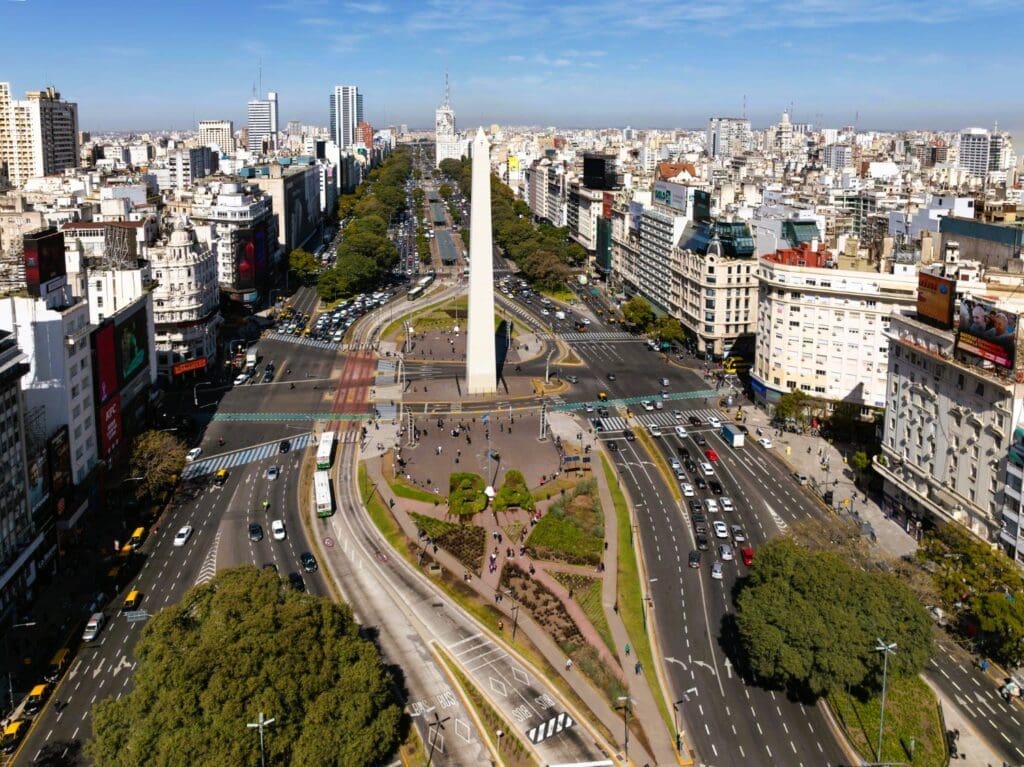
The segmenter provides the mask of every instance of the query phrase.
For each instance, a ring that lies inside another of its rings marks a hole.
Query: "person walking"
[[[629,656],[631,652],[631,647],[629,643],[627,643],[624,648],[626,657],[627,656]]]

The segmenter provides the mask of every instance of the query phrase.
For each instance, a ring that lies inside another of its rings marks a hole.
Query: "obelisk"
[[[470,231],[470,268],[468,298],[468,321],[466,367],[466,387],[469,394],[496,394],[497,386],[494,311],[494,291],[489,145],[481,127],[472,143],[471,208]]]

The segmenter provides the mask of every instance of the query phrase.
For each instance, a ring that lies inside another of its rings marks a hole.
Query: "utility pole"
[[[884,718],[887,678],[887,661],[890,654],[895,654],[897,643],[887,644],[880,639],[877,639],[877,644],[874,649],[883,654],[883,682],[880,713],[880,726],[876,761],[882,763],[882,750],[884,727]]]
[[[616,707],[622,709],[624,716],[624,753],[628,760],[628,755],[629,733],[628,724],[630,709],[631,698],[627,696],[620,696],[616,699],[620,702]]]
[[[261,767],[265,767],[265,759],[264,736],[263,732],[265,727],[268,727],[275,722],[275,718],[271,718],[267,719],[262,711],[259,714],[257,722],[253,723],[247,723],[247,727],[251,729],[257,729],[259,733],[259,739],[261,763]]]

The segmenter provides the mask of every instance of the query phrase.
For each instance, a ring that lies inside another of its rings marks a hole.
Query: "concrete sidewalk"
[[[968,718],[963,715],[954,701],[948,698],[939,687],[931,683],[925,675],[920,676],[929,686],[940,702],[946,730],[954,730],[960,732],[957,742],[956,755],[951,755],[953,759],[958,759],[964,764],[979,767],[1005,767],[1006,762],[992,751],[988,744],[976,731]]]

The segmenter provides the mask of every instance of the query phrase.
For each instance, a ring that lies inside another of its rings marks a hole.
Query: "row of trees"
[[[350,219],[338,248],[335,266],[319,275],[318,292],[323,300],[332,301],[372,289],[381,283],[396,265],[399,257],[397,249],[388,237],[388,225],[390,220],[405,207],[406,196],[404,185],[412,170],[412,161],[407,150],[399,149],[379,167],[370,172],[354,193],[342,196],[338,203],[338,215],[341,220]],[[300,264],[306,260],[300,256]]]
[[[669,316],[658,317],[651,306],[643,297],[636,295],[623,304],[622,309],[624,321],[642,332],[651,334],[657,340],[672,343],[681,343],[685,341],[685,333],[679,321]]]
[[[492,223],[495,240],[507,256],[515,262],[527,280],[535,287],[552,290],[562,288],[573,274],[586,260],[586,251],[569,237],[568,229],[543,223],[536,225],[532,223],[530,210],[526,203],[515,198],[511,190],[492,174],[491,184]],[[469,159],[441,161],[440,171],[457,184],[463,195],[469,199],[471,191],[471,163]]]

